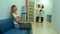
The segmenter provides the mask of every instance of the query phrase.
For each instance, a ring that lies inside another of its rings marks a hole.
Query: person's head
[[[44,9],[44,6],[40,7],[43,9]]]
[[[40,5],[38,5],[38,8],[40,8]]]
[[[10,13],[13,13],[17,11],[17,9],[16,5],[12,5],[11,7],[11,11],[13,12]]]

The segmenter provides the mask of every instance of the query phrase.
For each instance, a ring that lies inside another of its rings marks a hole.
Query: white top
[[[41,13],[40,11],[40,16],[43,17],[44,17],[44,9],[42,9]]]
[[[40,13],[41,8],[37,8],[36,15],[36,16],[40,17],[44,17],[44,10],[43,8],[41,12]]]
[[[40,16],[40,12],[38,12],[42,9],[38,8],[37,7],[36,16]]]
[[[16,14],[13,13],[14,20],[17,16],[18,16],[20,15]],[[18,24],[15,20],[14,23],[14,24]]]

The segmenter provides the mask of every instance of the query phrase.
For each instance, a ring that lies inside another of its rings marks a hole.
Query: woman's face
[[[15,7],[17,6],[13,7],[13,11],[16,12],[17,11],[17,7]]]

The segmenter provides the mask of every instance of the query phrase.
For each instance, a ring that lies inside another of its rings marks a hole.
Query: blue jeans
[[[20,27],[20,25],[18,24],[14,24],[16,29],[19,29]]]

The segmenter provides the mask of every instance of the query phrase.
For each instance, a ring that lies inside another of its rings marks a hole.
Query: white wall
[[[27,0],[30,2],[34,2],[36,0]]]
[[[60,0],[54,0],[53,9],[53,13],[52,24],[53,24],[55,28],[59,33],[60,34]]]
[[[25,6],[25,0],[0,0],[0,21],[2,19],[6,19],[10,17],[10,9],[11,5],[17,5],[18,9],[18,13],[20,14],[21,12],[21,8],[24,4]]]

